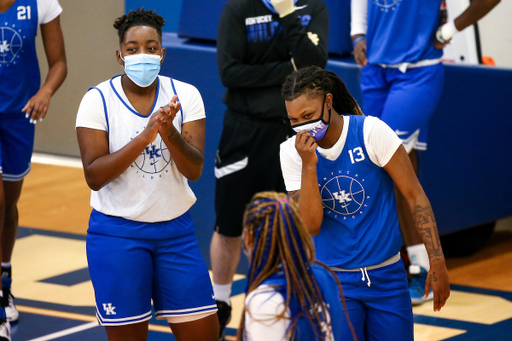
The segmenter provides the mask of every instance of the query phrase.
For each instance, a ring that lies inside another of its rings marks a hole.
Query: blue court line
[[[479,288],[475,287],[459,285],[455,284],[451,284],[450,286],[451,290],[460,291],[469,293],[473,293],[486,295],[497,296],[503,298],[512,302],[512,292],[505,291],[492,289]],[[512,341],[512,336],[511,339]]]
[[[88,267],[56,276],[44,279],[37,281],[40,282],[54,284],[66,286],[71,286],[85,282],[89,281],[90,279]]]
[[[86,235],[83,235],[71,233],[57,231],[53,231],[33,228],[22,227],[20,226],[17,233],[17,239],[33,235],[39,235],[50,236],[55,237],[86,241]]]

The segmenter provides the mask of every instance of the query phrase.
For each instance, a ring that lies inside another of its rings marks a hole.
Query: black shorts
[[[222,133],[217,154],[215,170],[216,181],[215,196],[215,204],[216,220],[215,229],[219,234],[230,237],[240,236],[242,232],[243,216],[245,208],[254,194],[263,191],[270,191],[285,192],[285,187],[280,165],[279,151],[281,143],[294,132],[290,128],[288,119],[255,120],[228,109],[225,114]]]

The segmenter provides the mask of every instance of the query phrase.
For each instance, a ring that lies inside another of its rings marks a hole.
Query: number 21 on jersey
[[[31,6],[18,6],[17,9],[17,16],[18,20],[30,20],[31,18]]]
[[[352,150],[350,150],[348,151],[352,165],[353,164],[356,162],[359,162],[364,160],[365,158],[363,151],[361,147],[357,147]]]

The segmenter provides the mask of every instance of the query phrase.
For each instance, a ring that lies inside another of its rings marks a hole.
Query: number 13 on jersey
[[[357,147],[352,150],[350,150],[348,151],[352,165],[353,164],[356,162],[359,162],[364,160],[365,158],[363,151],[361,147]]]

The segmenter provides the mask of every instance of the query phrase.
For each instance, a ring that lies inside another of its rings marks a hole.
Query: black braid
[[[131,10],[128,14],[122,16],[116,19],[113,26],[118,30],[119,42],[122,43],[124,39],[124,35],[129,28],[136,26],[146,26],[153,27],[157,32],[160,38],[162,37],[162,28],[165,24],[164,18],[156,13],[156,11],[152,10],[145,11],[143,7],[135,11]]]
[[[304,94],[308,96],[316,96],[323,97],[330,92],[333,96],[333,107],[335,111],[341,115],[347,114],[356,115],[361,115],[363,114],[357,102],[350,94],[342,80],[333,72],[314,66],[309,66],[293,72],[287,77],[282,87],[282,96],[287,101],[291,101]]]

